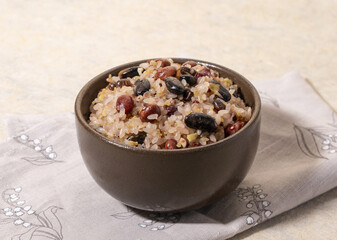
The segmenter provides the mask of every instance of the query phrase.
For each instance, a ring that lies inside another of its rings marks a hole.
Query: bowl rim
[[[134,66],[147,61],[161,58],[152,58],[140,60],[135,61],[119,65],[109,69],[99,74],[86,83],[81,89],[77,95],[75,102],[75,116],[78,121],[84,128],[88,132],[96,138],[108,144],[110,144],[123,150],[131,151],[139,153],[164,154],[177,154],[193,152],[203,151],[207,149],[212,149],[226,143],[234,140],[238,138],[258,120],[260,116],[261,110],[261,100],[258,92],[252,83],[240,74],[228,68],[221,65],[202,60],[195,59],[191,58],[182,58],[170,57],[175,62],[195,61],[196,63],[204,65],[211,68],[218,68],[230,73],[241,79],[248,87],[252,93],[254,101],[254,110],[250,120],[244,126],[240,131],[221,140],[216,142],[201,146],[190,148],[170,149],[153,149],[141,148],[127,145],[108,138],[99,133],[91,127],[89,125],[87,121],[81,112],[81,104],[82,100],[85,96],[90,87],[100,80],[102,77],[107,75],[111,72],[117,69],[121,70],[128,67]]]

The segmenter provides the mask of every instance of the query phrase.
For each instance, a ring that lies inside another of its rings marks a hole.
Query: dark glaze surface
[[[190,60],[203,64],[219,72],[221,76],[226,76],[240,87],[246,103],[253,108],[252,119],[237,133],[220,141],[204,146],[182,149],[167,150],[163,149],[157,150],[142,149],[121,144],[108,139],[98,133],[88,125],[89,107],[97,95],[98,91],[107,85],[106,79],[109,74],[117,75],[120,70],[140,64],[146,60],[137,61],[112,68],[95,77],[84,86],[78,95],[75,104],[76,125],[78,141],[83,159],[91,175],[102,188],[112,196],[129,206],[144,210],[165,212],[190,210],[199,208],[218,200],[235,189],[246,175],[254,159],[258,145],[261,119],[260,115],[261,103],[258,93],[251,83],[239,74],[222,66],[194,59],[172,58],[174,62],[183,63]]]

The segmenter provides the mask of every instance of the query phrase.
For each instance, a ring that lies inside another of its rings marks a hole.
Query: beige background
[[[81,1],[53,1],[35,0],[31,1],[7,0],[0,0],[0,115],[17,114],[56,113],[72,111],[75,96],[83,84],[97,74],[113,66],[133,60],[163,56],[190,57],[206,60],[224,65],[241,73],[251,80],[258,79],[277,78],[290,71],[297,70],[311,83],[331,107],[337,110],[337,1],[332,0],[318,1],[261,1],[135,1],[97,1],[93,0]],[[299,207],[239,235],[233,239],[337,239],[337,188]],[[4,126],[0,124],[0,139],[5,140]]]

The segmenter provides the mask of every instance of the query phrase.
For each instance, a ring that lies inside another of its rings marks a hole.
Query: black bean
[[[203,113],[190,113],[190,114],[186,116],[184,121],[187,126],[187,127],[204,131],[211,132],[215,132],[217,128],[217,125],[215,119],[208,115]]]
[[[139,134],[132,134],[126,139],[130,141],[137,142],[139,144],[143,144],[147,134],[146,132],[141,131],[139,132],[137,133]]]
[[[190,68],[188,67],[182,66],[180,70],[180,73],[183,74],[190,74]]]
[[[227,89],[221,86],[219,90],[219,92],[221,95],[223,100],[226,102],[230,101],[231,97],[231,96]]]
[[[233,119],[234,122],[238,119],[236,115],[234,115],[232,119]]]
[[[137,76],[139,76],[139,70],[145,71],[144,70],[146,69],[139,67],[131,67],[120,71],[118,75],[121,79],[130,77],[131,78]]]
[[[196,73],[196,72],[193,68],[189,68],[184,66],[182,68],[181,66],[180,72],[182,75],[189,74],[194,76]]]
[[[213,80],[209,82],[211,83],[209,84],[215,84],[219,86],[218,92],[220,96],[218,97],[220,97],[226,102],[227,102],[231,99],[231,95],[227,89],[220,84],[221,83],[215,80]]]
[[[143,79],[141,80],[137,80],[135,83],[134,89],[134,93],[136,96],[141,95],[142,95],[149,90],[151,86],[150,87],[150,83],[147,79]]]
[[[180,81],[185,80],[190,86],[194,86],[197,82],[196,78],[191,75],[187,74],[183,75],[181,75],[179,79]]]
[[[118,80],[116,84],[117,87],[130,86],[132,86],[132,84],[130,80],[126,79],[120,79],[122,80]]]
[[[165,83],[168,90],[168,91],[177,95],[182,94],[184,93],[185,89],[183,85],[177,78],[173,77],[169,77],[165,78]]]
[[[183,94],[183,100],[186,101],[190,101],[191,99],[194,95],[194,94],[190,89],[186,89]]]
[[[218,111],[226,109],[226,107],[224,103],[218,98],[216,98],[213,103],[214,108],[217,112]]]
[[[240,99],[244,100],[243,94],[242,93],[241,88],[238,88],[233,94],[233,96],[237,98],[242,98]]]

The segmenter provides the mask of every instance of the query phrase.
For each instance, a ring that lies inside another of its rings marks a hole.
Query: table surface
[[[1,115],[16,114],[59,113],[72,111],[75,97],[80,88],[92,77],[113,66],[133,60],[166,56],[189,57],[211,61],[236,70],[251,80],[277,78],[290,71],[297,71],[306,78],[329,105],[337,112],[337,2],[333,0],[317,1],[302,0],[266,1],[223,1],[150,1],[97,1],[93,0],[73,1],[46,1],[0,0],[1,11],[0,18],[0,111]],[[292,210],[238,235],[233,239],[337,239],[337,188]],[[0,139],[4,140],[6,136],[2,122],[0,128]]]

